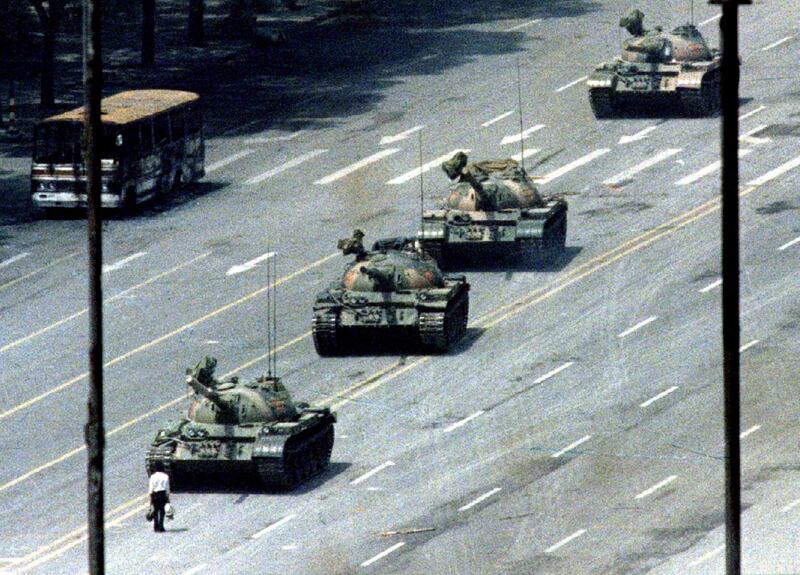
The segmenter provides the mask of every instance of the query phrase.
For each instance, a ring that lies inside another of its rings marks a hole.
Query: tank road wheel
[[[702,79],[700,90],[684,90],[681,94],[681,102],[687,115],[694,117],[702,117],[714,114],[719,110],[720,106],[719,81],[719,75],[716,71],[707,75]]]
[[[319,314],[315,314],[312,323],[312,332],[315,348],[318,354],[323,357],[334,356],[341,354],[341,349],[337,334],[338,324],[338,315],[334,312],[326,312]]]
[[[328,467],[332,451],[334,438],[334,427],[329,421],[312,433],[304,433],[290,438],[287,442],[281,458],[259,458],[255,460],[256,471],[263,485],[271,489],[290,490],[312,477],[322,472]]]
[[[442,353],[447,351],[448,347],[448,341],[445,317],[445,313],[431,312],[422,312],[419,317],[419,335],[422,346],[428,351],[436,353]]]
[[[594,114],[597,119],[605,119],[610,118],[616,115],[616,104],[613,91],[609,89],[591,89],[589,93],[590,104]]]

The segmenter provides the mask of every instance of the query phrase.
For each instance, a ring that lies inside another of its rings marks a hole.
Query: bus
[[[103,99],[101,104],[102,130],[102,184],[101,203],[103,208],[116,209],[128,214],[138,204],[205,176],[204,161],[205,151],[203,122],[199,96],[195,93],[171,90],[136,90],[122,92]],[[84,111],[83,106],[42,120],[35,128],[31,175],[31,191],[34,210],[40,212],[48,209],[85,207],[87,203],[86,174],[82,150]]]

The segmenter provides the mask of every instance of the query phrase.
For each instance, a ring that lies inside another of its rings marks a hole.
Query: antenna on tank
[[[276,378],[277,376],[277,253],[270,260],[272,271],[271,269],[272,295],[272,330],[273,334],[272,336],[273,348],[270,352],[270,355],[272,363],[272,372]]]
[[[694,26],[694,0],[690,0],[690,25]]]
[[[423,168],[422,136],[422,132],[418,131],[418,144],[419,166],[419,175],[420,197],[420,222],[422,235],[424,239],[424,191]]]
[[[524,161],[525,157],[524,150],[523,118],[522,112],[521,93],[521,70],[520,59],[518,55],[516,63],[517,65],[517,81],[518,103],[518,110],[520,131],[519,135],[520,139],[520,164],[523,171],[525,170]]]
[[[274,374],[277,377],[276,353],[277,349],[277,314],[276,273],[276,253],[270,252],[271,256],[267,261],[266,267],[267,275],[267,317],[268,377],[272,378]]]

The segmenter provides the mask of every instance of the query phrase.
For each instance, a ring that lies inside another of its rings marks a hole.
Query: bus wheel
[[[133,215],[135,211],[136,207],[136,192],[134,188],[130,188],[124,193],[123,200],[121,210],[121,216],[126,217]]]

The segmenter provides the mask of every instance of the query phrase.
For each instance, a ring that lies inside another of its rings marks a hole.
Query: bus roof
[[[156,89],[150,90],[135,90],[122,92],[102,99],[101,107],[103,123],[117,124],[121,125],[139,120],[191,102],[198,101],[199,97],[196,93],[184,91]],[[46,118],[43,122],[84,122],[84,106]]]

